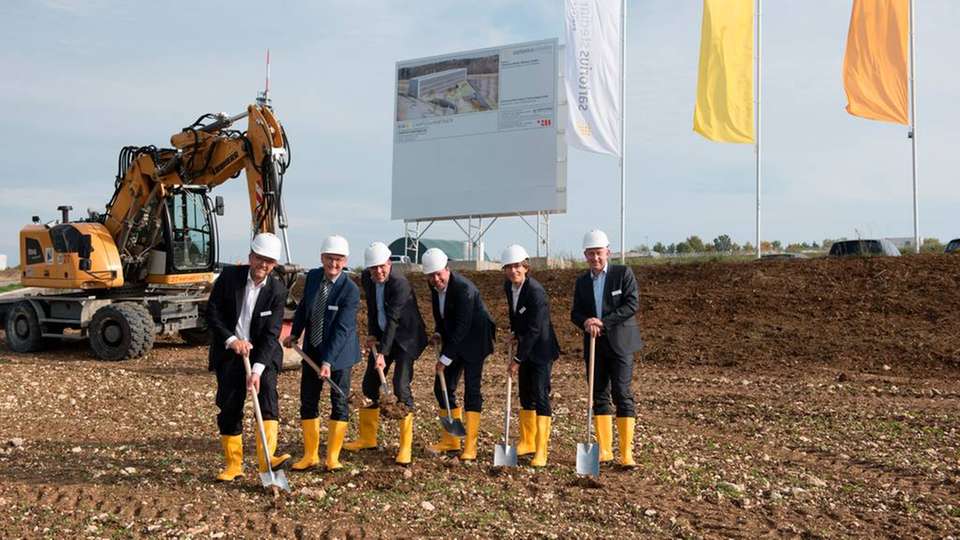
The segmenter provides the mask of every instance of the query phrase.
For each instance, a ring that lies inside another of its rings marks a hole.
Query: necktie
[[[313,346],[319,348],[323,340],[324,332],[324,321],[326,309],[326,304],[329,291],[329,283],[325,278],[319,288],[313,307],[312,313],[310,318],[311,322],[311,328],[310,341]]]

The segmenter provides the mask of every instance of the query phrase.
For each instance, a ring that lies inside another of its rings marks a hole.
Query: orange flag
[[[850,22],[843,72],[844,86],[848,101],[846,109],[850,114],[870,119],[909,125],[908,100],[908,52],[909,0],[854,0]]]

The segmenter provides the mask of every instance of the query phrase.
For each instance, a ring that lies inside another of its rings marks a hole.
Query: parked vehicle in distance
[[[945,253],[960,253],[960,238],[957,238],[950,241],[947,245],[945,249]]]
[[[793,252],[784,252],[782,253],[769,253],[761,255],[761,260],[788,260],[805,259],[809,257],[806,254]]]
[[[411,262],[408,256],[402,255],[391,254],[389,260],[393,263],[408,264]]]
[[[848,240],[835,242],[831,247],[828,256],[838,257],[841,256],[900,256],[900,253],[896,246],[888,239],[883,238],[879,239],[870,239]]]

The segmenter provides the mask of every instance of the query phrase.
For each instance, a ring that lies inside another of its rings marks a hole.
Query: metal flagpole
[[[762,86],[761,81],[761,0],[756,0],[756,56],[755,60],[756,86],[755,113],[755,147],[756,169],[756,258],[761,259],[761,136],[761,90]]]
[[[621,264],[626,264],[625,216],[625,161],[626,115],[625,84],[626,74],[625,70],[626,66],[625,58],[626,50],[626,0],[621,0],[621,63],[620,67],[621,83],[620,87],[621,109],[620,160],[620,186],[621,190],[620,211]]]
[[[910,0],[910,66],[911,126],[909,134],[911,140],[912,152],[913,201],[914,235],[915,254],[921,252],[921,242],[919,228],[918,185],[917,146],[915,67],[916,60],[915,49],[915,26],[916,22],[915,1]]]

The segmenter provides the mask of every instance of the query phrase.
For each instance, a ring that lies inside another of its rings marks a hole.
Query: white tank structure
[[[467,80],[467,68],[456,68],[411,78],[409,81],[408,94],[416,99],[422,99],[427,96],[436,95],[441,95],[446,91],[457,86],[462,82]]]
[[[0,254],[0,271],[6,270],[7,268],[7,256],[4,254]]]

